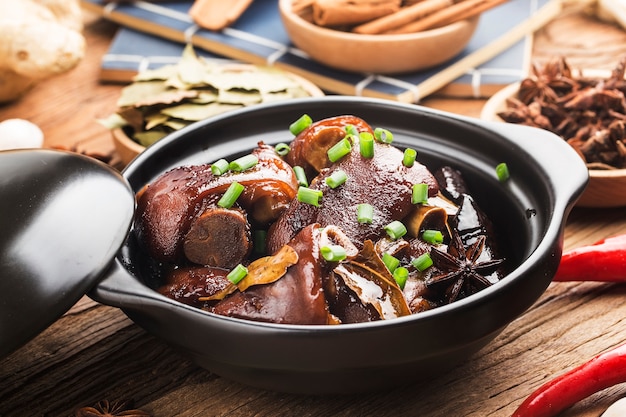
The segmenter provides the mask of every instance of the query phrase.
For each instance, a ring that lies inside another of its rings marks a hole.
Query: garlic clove
[[[0,150],[27,148],[42,148],[44,140],[44,135],[41,129],[35,124],[27,120],[15,118],[13,119],[8,119],[0,122]]]

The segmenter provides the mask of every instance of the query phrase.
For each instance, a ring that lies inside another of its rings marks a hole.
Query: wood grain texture
[[[243,386],[220,377],[196,366],[179,353],[137,326],[118,309],[100,305],[85,297],[52,326],[16,352],[0,361],[0,417],[69,416],[78,408],[105,399],[113,401],[132,398],[136,406],[159,416],[341,416],[440,416],[507,417],[526,396],[545,381],[626,340],[626,284],[580,283],[554,283],[530,310],[507,327],[503,333],[464,364],[426,383],[371,394],[322,398],[268,392]],[[114,108],[121,86],[98,84],[99,58],[105,51],[115,27],[100,20],[88,21],[85,32],[88,40],[87,57],[76,70],[40,85],[21,101],[0,107],[0,119],[14,117],[29,118],[45,131],[47,145],[69,147],[83,142],[88,151],[112,152],[113,148],[109,132],[95,122],[96,118],[105,116]],[[565,249],[587,244],[604,237],[626,232],[625,209],[575,209],[571,214],[565,232]],[[594,395],[565,412],[562,416],[598,416],[613,402],[626,394],[626,385],[620,385]],[[477,117],[484,101],[429,99],[423,105]]]

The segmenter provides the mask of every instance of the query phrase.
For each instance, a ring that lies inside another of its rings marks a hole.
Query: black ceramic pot
[[[446,306],[412,316],[378,322],[332,326],[279,325],[241,320],[210,314],[163,297],[153,290],[151,264],[136,246],[133,230],[105,277],[89,295],[97,301],[120,308],[136,323],[188,355],[201,366],[224,377],[266,389],[312,394],[350,393],[388,388],[446,371],[483,347],[538,299],[550,282],[561,257],[564,224],[568,213],[587,183],[588,173],[582,161],[563,140],[545,131],[516,125],[490,123],[415,106],[380,100],[348,97],[327,97],[283,102],[248,108],[195,124],[171,135],[139,155],[123,173],[135,192],[169,169],[180,165],[211,162],[223,157],[229,160],[248,151],[260,141],[273,144],[290,140],[289,124],[307,112],[314,120],[348,113],[359,116],[375,127],[385,127],[394,134],[394,145],[417,148],[419,161],[434,169],[445,163],[462,171],[475,198],[492,219],[507,245],[505,253],[514,266],[513,271],[498,283],[476,294]],[[503,184],[496,179],[495,165],[506,161],[512,176]]]

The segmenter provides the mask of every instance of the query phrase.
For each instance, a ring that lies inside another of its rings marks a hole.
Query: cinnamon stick
[[[401,0],[316,0],[313,4],[314,22],[320,26],[339,26],[359,24],[398,11],[401,5]]]
[[[454,0],[425,0],[406,7],[405,7],[394,13],[379,18],[364,24],[354,27],[353,32],[361,34],[382,34],[406,25],[416,20],[448,7],[454,4]]]
[[[412,33],[432,29],[446,25],[475,16],[501,4],[509,0],[461,0],[455,4],[444,9],[435,12],[423,18],[407,24],[401,27],[385,32],[395,34]]]

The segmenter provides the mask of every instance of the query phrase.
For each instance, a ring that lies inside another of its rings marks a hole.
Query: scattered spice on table
[[[544,66],[533,65],[532,74],[521,82],[517,95],[507,100],[507,109],[497,114],[506,122],[528,125],[551,131],[564,139],[579,153],[590,169],[616,169],[626,168],[626,87],[624,77],[626,66],[626,57],[622,58],[608,78],[585,76],[582,70],[572,70],[565,58],[561,57],[548,62]]]
[[[129,400],[117,401],[111,402],[107,400],[103,400],[92,406],[83,407],[75,411],[75,417],[151,417],[151,414],[139,409],[135,409],[134,406],[133,401]]]

